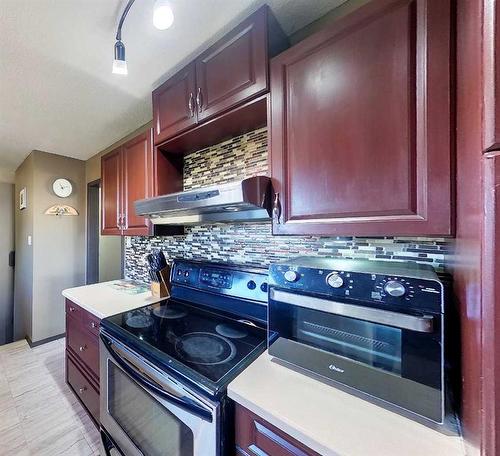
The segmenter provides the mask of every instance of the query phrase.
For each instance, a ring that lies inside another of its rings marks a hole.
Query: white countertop
[[[66,289],[62,292],[63,296],[80,306],[100,319],[108,317],[112,315],[127,311],[160,301],[166,298],[159,298],[153,297],[150,291],[137,294],[129,294],[122,290],[113,289],[113,285],[122,282],[121,280],[113,281]]]
[[[465,455],[461,438],[457,436],[447,436],[387,410],[356,397],[276,362],[265,352],[236,378],[228,387],[228,395],[235,401],[320,454],[326,456],[393,456]]]

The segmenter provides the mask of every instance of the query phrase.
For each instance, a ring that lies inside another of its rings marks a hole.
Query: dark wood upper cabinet
[[[196,88],[195,73],[195,64],[191,63],[155,90],[152,95],[153,99],[153,108],[155,144],[162,142],[167,139],[180,133],[197,123],[195,97]]]
[[[197,83],[196,96],[198,119],[200,121],[216,115],[268,90],[267,22],[268,8],[262,8],[255,13],[197,58],[196,63],[196,79]]]
[[[482,2],[484,10],[483,14],[484,22],[482,31],[483,45],[483,60],[484,82],[483,86],[484,94],[484,107],[483,150],[486,152],[500,150],[500,6],[498,0],[485,0]]]
[[[101,193],[102,217],[102,235],[147,235],[151,233],[151,228],[149,220],[135,215],[134,203],[136,200],[154,196],[156,186],[154,182],[155,178],[154,170],[154,161],[152,145],[152,129],[132,139],[103,157],[101,161],[102,168]]]
[[[273,224],[273,234],[330,235],[452,235],[452,187],[450,75],[450,29],[452,18],[449,0],[381,0],[369,3],[351,14],[340,19],[273,59],[271,63],[271,163],[274,188],[276,193]]]
[[[223,115],[233,108],[240,107],[249,101],[269,91],[269,58],[288,48],[288,41],[268,6],[263,6],[213,45],[182,70],[153,91],[154,144],[158,145],[207,121]],[[224,130],[218,127],[221,132],[221,138],[225,137]],[[198,129],[194,135],[200,135]],[[249,104],[248,109],[255,109]],[[242,109],[241,114],[246,115]]]
[[[123,234],[130,235],[139,235],[148,234],[150,229],[150,221],[144,217],[138,216],[135,213],[134,202],[138,200],[153,196],[153,190],[152,167],[153,166],[151,129],[145,133],[133,139],[122,146],[123,167],[123,187],[122,191],[123,195],[123,207],[122,211],[124,220]]]
[[[121,230],[120,226],[121,208],[122,203],[121,200],[121,148],[117,148],[102,158],[101,163],[101,200],[102,222],[101,231],[103,235],[121,235]]]

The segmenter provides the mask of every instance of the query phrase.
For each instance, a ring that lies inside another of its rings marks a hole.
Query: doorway
[[[124,244],[122,236],[101,236],[101,184],[100,179],[87,184],[87,251],[86,274],[86,281],[87,285],[119,279],[123,277],[124,271]]]
[[[14,277],[14,212],[14,184],[0,183],[0,212],[2,215],[2,223],[0,223],[0,345],[12,342],[13,338]]]
[[[100,225],[99,221],[100,203],[100,179],[87,184],[87,254],[86,277],[86,285],[97,283],[99,282],[99,245]]]

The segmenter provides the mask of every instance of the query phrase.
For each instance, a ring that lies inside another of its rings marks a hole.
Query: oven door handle
[[[275,301],[315,310],[321,311],[345,317],[357,319],[388,326],[419,332],[430,333],[434,331],[434,317],[431,315],[418,316],[402,313],[349,304],[336,301],[282,291],[272,288],[270,291],[270,298]]]
[[[113,359],[125,372],[128,375],[140,385],[150,392],[159,396],[169,402],[209,422],[213,422],[213,417],[211,412],[201,407],[187,397],[178,397],[164,390],[129,366],[125,360],[113,350],[111,341],[101,333],[100,338],[105,345],[109,353]]]

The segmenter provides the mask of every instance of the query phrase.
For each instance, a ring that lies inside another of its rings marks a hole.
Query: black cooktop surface
[[[232,379],[266,348],[266,330],[236,320],[225,315],[185,303],[170,299],[162,302],[106,318],[102,322],[102,327],[111,332],[126,344],[130,345],[147,358],[179,373],[184,377],[214,394]]]

